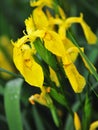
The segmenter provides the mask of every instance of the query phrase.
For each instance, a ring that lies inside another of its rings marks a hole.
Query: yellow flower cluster
[[[66,33],[66,32],[70,26],[74,23],[79,23],[81,26],[83,30],[86,39],[88,43],[93,44],[95,43],[97,39],[95,35],[90,28],[86,23],[83,18],[83,14],[81,13],[79,17],[72,17],[66,18],[66,16],[62,8],[53,1],[55,0],[38,0],[36,1],[31,1],[30,3],[32,7],[35,7],[32,13],[29,18],[25,20],[26,30],[27,34],[23,33],[25,34],[22,38],[18,39],[15,43],[13,42],[14,47],[13,52],[13,56],[14,62],[17,68],[23,76],[24,77],[26,82],[33,86],[39,87],[43,92],[44,90],[43,84],[44,80],[44,76],[42,68],[34,59],[32,55],[36,54],[36,50],[33,43],[36,39],[36,38],[40,38],[44,45],[47,50],[48,50],[59,58],[61,59],[65,73],[75,93],[81,93],[86,83],[85,79],[78,71],[74,63],[76,59],[79,52],[78,48],[73,44],[71,40],[67,38]],[[56,82],[58,85],[57,78],[53,71],[49,70],[54,74],[54,78],[51,76]],[[32,98],[32,99],[36,98],[36,100],[42,99],[37,97],[39,97],[38,95]],[[55,8],[56,7],[57,12],[56,14]],[[81,50],[83,50],[82,47]]]

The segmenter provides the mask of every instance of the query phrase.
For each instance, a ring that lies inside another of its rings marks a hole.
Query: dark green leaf
[[[51,88],[50,95],[59,103],[64,106],[65,106],[72,116],[73,116],[73,113],[71,107],[70,107],[68,102],[66,98],[64,97],[66,96],[64,96],[55,90],[56,89]]]

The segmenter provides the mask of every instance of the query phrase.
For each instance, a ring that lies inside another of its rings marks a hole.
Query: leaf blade
[[[14,79],[16,80],[12,80],[7,83],[5,88],[4,99],[5,110],[8,123],[9,129],[10,130],[23,130],[22,122],[21,118],[20,105],[20,94],[21,88],[23,81],[22,79]]]

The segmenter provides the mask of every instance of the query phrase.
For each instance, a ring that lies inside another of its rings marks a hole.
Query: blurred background
[[[2,0],[0,3],[0,68],[3,68],[11,72],[14,72],[18,74],[18,73],[13,63],[12,58],[12,46],[10,40],[16,40],[20,37],[23,36],[23,30],[25,30],[25,26],[24,21],[31,13],[33,8],[31,7],[30,6],[29,0]],[[25,83],[24,83],[21,89],[20,99],[22,120],[24,128],[24,130],[57,130],[57,128],[54,123],[49,110],[47,108],[37,104],[33,106],[28,102],[28,98],[33,94],[40,91],[38,90],[40,89],[34,88],[32,87]],[[84,15],[84,18],[87,23],[92,29],[94,33],[98,36],[98,0],[74,0],[76,1],[70,0],[58,0],[58,2],[65,12],[68,17],[71,16],[79,16],[81,11]],[[0,130],[8,130],[8,123],[6,117],[4,103],[4,94],[6,83],[12,79],[14,79],[18,76],[15,75],[11,76],[10,75],[6,75],[6,73],[1,73],[0,71]],[[98,68],[98,54],[96,46],[91,47],[91,46],[88,47],[84,38],[84,36],[81,28],[78,27],[81,25],[73,25],[72,28],[71,28],[76,38],[79,41],[80,45],[85,47],[86,53],[92,62],[95,64],[96,68]],[[59,116],[60,114],[63,124],[63,130],[65,130],[65,127],[67,115],[67,110],[58,104],[57,103],[58,108]],[[95,109],[96,113],[95,119],[97,119],[98,115],[98,104],[98,100],[97,102],[96,97],[94,94],[93,98],[94,100],[93,105],[95,105]],[[97,91],[98,93],[98,88]]]

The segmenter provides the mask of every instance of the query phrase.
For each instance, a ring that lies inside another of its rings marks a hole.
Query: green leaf
[[[23,130],[21,115],[20,108],[20,93],[23,81],[22,79],[18,78],[19,79],[12,80],[7,83],[5,87],[4,101],[5,109],[7,120],[8,122],[9,130]]]
[[[73,113],[71,108],[65,96],[64,96],[55,90],[56,89],[51,88],[50,94],[52,97],[53,98],[59,103],[64,106],[65,106],[72,116],[73,116]]]
[[[50,110],[55,124],[57,127],[60,127],[61,123],[61,121],[58,115],[56,107],[55,108],[54,104],[51,104],[49,107]]]
[[[83,130],[85,130],[89,129],[89,127],[91,119],[91,115],[92,109],[91,102],[89,97],[87,93],[86,98],[84,108],[83,121]]]
[[[38,53],[45,62],[49,65],[56,71],[58,70],[57,60],[55,56],[49,51],[45,48],[42,42],[38,37],[33,43]]]
[[[68,115],[68,116],[65,123],[64,130],[74,130],[73,120],[71,116],[72,115]]]

